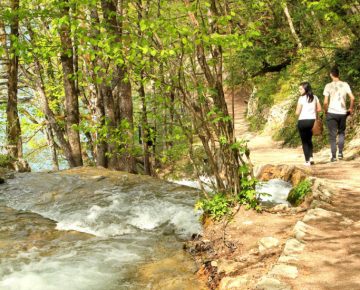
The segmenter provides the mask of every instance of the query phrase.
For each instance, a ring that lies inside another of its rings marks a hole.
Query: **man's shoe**
[[[330,162],[334,162],[338,160],[334,157],[333,156],[330,160]]]
[[[343,159],[343,154],[341,153],[338,154],[338,159],[341,160]]]
[[[309,161],[311,165],[314,165],[315,163],[312,156],[311,158],[310,156],[310,160]]]

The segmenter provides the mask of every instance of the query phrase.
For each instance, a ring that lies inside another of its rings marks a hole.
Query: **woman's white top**
[[[302,105],[301,113],[300,114],[298,120],[305,120],[312,119],[316,119],[316,113],[318,98],[314,94],[314,98],[312,102],[310,103],[308,102],[308,98],[306,95],[299,97],[298,104],[301,105]]]

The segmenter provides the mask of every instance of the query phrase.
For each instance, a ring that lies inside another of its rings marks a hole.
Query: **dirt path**
[[[241,94],[236,94],[234,101],[234,110],[232,109],[232,101],[229,95],[227,95],[226,102],[227,102],[230,114],[234,111],[235,115],[234,122],[235,120],[235,134],[238,139],[245,139],[249,141],[248,143],[251,153],[251,160],[255,165],[272,164],[285,164],[302,165],[304,162],[303,152],[301,147],[295,148],[287,148],[282,146],[281,142],[274,141],[270,136],[259,133],[249,132],[246,116],[246,102]],[[325,162],[328,158],[328,153],[324,151],[319,154],[317,161]]]
[[[319,178],[325,188],[329,188],[332,195],[330,203],[320,202],[313,208],[304,213],[289,217],[274,215],[272,217],[267,214],[260,218],[241,213],[237,216],[229,231],[233,236],[237,225],[238,232],[243,234],[242,238],[249,236],[244,225],[251,218],[253,228],[258,229],[250,235],[255,238],[272,236],[280,241],[281,253],[274,254],[275,258],[258,267],[258,271],[238,271],[236,276],[228,277],[227,283],[222,282],[220,289],[261,289],[268,290],[273,289],[318,290],[326,289],[360,290],[360,160],[329,162],[329,149],[326,148],[319,153],[315,154],[316,165],[308,168],[310,175]],[[268,164],[282,164],[302,166],[304,162],[301,148],[281,148],[280,144],[275,142],[268,136],[256,135],[247,131],[244,102],[237,101],[235,105],[235,125],[237,137],[245,136],[249,141],[252,162],[257,166]],[[247,277],[250,272],[251,278]]]

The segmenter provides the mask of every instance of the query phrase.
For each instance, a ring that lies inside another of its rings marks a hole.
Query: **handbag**
[[[322,135],[323,129],[323,124],[322,120],[319,115],[316,111],[317,107],[317,100],[315,100],[315,108],[316,118],[314,124],[312,128],[312,133],[314,136],[318,136]]]

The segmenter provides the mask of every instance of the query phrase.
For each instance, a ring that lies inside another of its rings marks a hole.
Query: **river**
[[[182,242],[195,233],[201,233],[201,226],[198,221],[200,213],[194,211],[194,203],[200,193],[187,187],[147,177],[93,168],[83,168],[55,173],[38,172],[34,173],[17,174],[16,178],[7,180],[6,184],[0,185],[0,290],[106,290],[129,289],[204,289],[195,276],[196,266],[191,257],[182,251]]]

